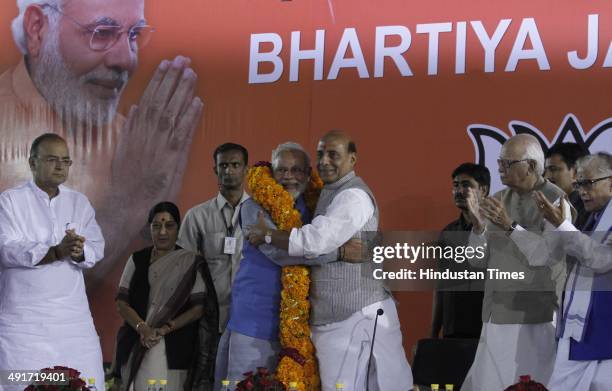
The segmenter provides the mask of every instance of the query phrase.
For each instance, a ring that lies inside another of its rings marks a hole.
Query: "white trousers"
[[[552,372],[555,354],[555,330],[550,322],[535,324],[495,324],[486,321],[483,326],[473,365],[470,369],[460,391],[486,391],[503,390],[509,386],[518,382],[521,375],[530,375],[533,380],[543,384],[547,384]]]
[[[366,375],[376,313],[379,308],[383,309],[384,313],[379,319],[374,344],[373,354],[369,379],[369,391],[405,391],[412,390],[413,384],[411,369],[406,358],[402,343],[402,334],[395,304],[392,298],[367,306],[347,319],[342,321],[320,326],[312,326],[312,338],[317,354],[322,385],[322,391],[336,391],[335,383],[343,383],[346,390],[357,391],[366,391]]]
[[[553,372],[548,388],[555,391],[608,391],[612,390],[612,360],[592,361],[577,361],[569,360],[570,341],[569,338],[564,338],[559,341],[558,349]]]
[[[271,372],[275,371],[278,364],[278,355],[280,351],[280,343],[277,341],[273,341],[252,337],[233,331],[226,329],[223,334],[220,340],[216,359],[215,378],[215,384],[213,390],[220,390],[222,380],[229,379],[232,385],[234,381],[240,381],[245,378],[244,373],[251,371],[255,372],[258,367],[265,367]]]

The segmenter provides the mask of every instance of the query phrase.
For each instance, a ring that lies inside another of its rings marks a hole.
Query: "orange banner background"
[[[612,35],[612,4],[604,0],[585,2],[558,0],[527,2],[516,0],[502,2],[438,0],[418,3],[399,0],[308,1],[250,0],[182,0],[178,2],[151,0],[146,3],[147,21],[157,29],[153,41],[141,54],[139,66],[122,101],[122,112],[138,99],[159,61],[180,54],[189,56],[199,77],[198,92],[205,102],[204,120],[194,139],[190,159],[178,201],[183,213],[191,206],[213,197],[217,190],[211,159],[213,148],[226,141],[238,142],[248,147],[252,162],[269,159],[270,152],[278,143],[290,140],[298,142],[314,153],[317,138],[331,128],[343,129],[355,138],[359,153],[357,171],[373,189],[381,208],[383,230],[437,230],[457,216],[450,193],[450,171],[461,162],[474,160],[474,147],[465,129],[472,123],[487,124],[506,131],[510,120],[522,120],[535,126],[552,139],[566,114],[573,113],[587,130],[610,116],[610,69],[602,66]],[[356,28],[370,76],[360,80],[355,69],[343,69],[336,80],[314,81],[312,60],[301,61],[298,82],[288,82],[290,31],[301,31],[302,49],[312,49],[316,29],[325,29],[324,77],[328,71],[345,27]],[[274,32],[282,37],[285,70],[280,80],[269,84],[248,84],[250,35]],[[404,55],[415,75],[403,78],[390,60],[386,60],[384,78],[373,78],[375,27],[401,25],[410,28],[413,43]],[[105,361],[110,361],[115,333],[120,323],[113,300],[123,265],[118,265],[101,286],[89,294],[97,330],[102,338]],[[431,316],[431,292],[401,292],[397,295],[406,351],[410,351],[416,340],[428,336]],[[535,19],[551,69],[540,71],[535,60],[520,60],[515,72],[504,71],[523,17]],[[481,20],[490,35],[501,19],[513,19],[495,53],[495,72],[484,73],[484,52],[469,22]],[[566,52],[576,50],[582,58],[586,55],[588,14],[599,14],[599,54],[594,66],[581,71],[569,66]],[[10,22],[17,13],[14,2],[5,2],[0,10],[0,72],[19,61],[10,31]],[[427,75],[428,37],[415,31],[418,23],[452,22],[453,32],[440,34],[438,75]],[[455,23],[467,20],[466,74],[455,74]]]

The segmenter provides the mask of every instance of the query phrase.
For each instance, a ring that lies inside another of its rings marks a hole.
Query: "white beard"
[[[127,82],[128,75],[127,71],[119,72],[106,68],[102,65],[90,72],[79,76],[74,75],[61,54],[59,43],[59,28],[51,25],[49,38],[43,46],[36,66],[31,66],[31,74],[33,82],[45,99],[64,123],[71,128],[81,128],[90,129],[91,127],[100,128],[108,124],[115,116],[122,90],[115,99],[101,99],[89,93],[86,89],[86,82],[92,78],[121,80]]]

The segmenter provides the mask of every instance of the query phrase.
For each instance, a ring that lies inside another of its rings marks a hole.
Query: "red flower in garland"
[[[543,385],[532,380],[529,375],[520,376],[520,382],[505,389],[504,391],[548,391]]]

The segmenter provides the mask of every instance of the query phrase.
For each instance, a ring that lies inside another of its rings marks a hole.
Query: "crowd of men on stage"
[[[180,189],[193,133],[200,123],[203,102],[195,94],[197,76],[184,56],[162,61],[140,99],[125,119],[115,110],[126,84],[135,70],[139,52],[155,29],[145,23],[143,0],[110,0],[87,3],[58,0],[18,1],[19,14],[12,25],[15,41],[24,56],[20,64],[0,75],[0,125],[3,131],[0,158],[0,370],[31,369],[60,365],[75,367],[101,387],[104,382],[100,344],[89,309],[83,272],[99,263],[97,271],[111,268],[110,260],[121,258],[147,219],[151,234],[159,241],[148,254],[152,265],[170,235],[182,249],[203,257],[212,282],[191,280],[193,308],[187,310],[189,321],[206,318],[202,296],[214,297],[219,309],[217,335],[205,376],[187,377],[167,388],[219,389],[221,379],[234,378],[254,366],[274,367],[278,351],[278,270],[284,265],[303,264],[311,266],[311,337],[317,352],[323,391],[330,391],[341,381],[348,390],[412,390],[412,374],[403,348],[399,320],[391,293],[368,273],[370,261],[354,255],[362,253],[360,234],[378,230],[379,208],[372,190],[356,174],[357,146],[348,134],[334,130],[321,135],[312,165],[309,152],[291,141],[280,145],[271,153],[273,178],[294,198],[296,208],[303,211],[303,226],[288,233],[276,229],[268,213],[243,190],[249,155],[242,145],[227,143],[215,149],[213,160],[220,191],[214,198],[190,209],[181,223],[178,211],[163,201],[173,198]],[[486,281],[482,292],[437,292],[434,303],[433,336],[479,338],[477,354],[461,390],[502,390],[526,373],[553,390],[608,390],[612,380],[612,292],[612,250],[610,234],[612,223],[612,158],[609,151],[582,151],[578,145],[558,144],[544,152],[538,140],[528,135],[515,135],[503,145],[497,164],[504,189],[489,197],[490,174],[485,167],[465,162],[452,172],[453,195],[461,216],[444,230],[463,232],[464,244],[487,247],[487,261],[469,265],[525,272],[525,280]],[[131,295],[118,296],[120,312],[142,348],[128,352],[128,367],[139,353],[142,367],[181,370],[170,363],[171,348],[155,357],[168,357],[168,362],[147,362],[147,352],[187,323],[183,315],[154,328],[145,314],[120,304],[132,300]],[[304,208],[303,191],[315,166],[325,186],[311,217]],[[139,277],[145,292],[153,286],[134,260],[134,270],[124,270],[124,276]],[[65,185],[71,171],[80,179],[78,191]],[[164,308],[154,297],[141,297],[145,306]],[[376,341],[371,357],[369,352],[378,315]],[[19,389],[23,386],[0,384],[0,389]],[[255,309],[268,308],[268,317]],[[151,268],[148,278],[159,278]]]

